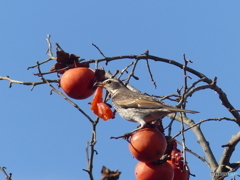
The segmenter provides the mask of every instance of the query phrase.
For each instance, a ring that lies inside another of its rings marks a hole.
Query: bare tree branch
[[[200,145],[203,150],[203,151],[205,154],[208,162],[209,162],[211,170],[213,171],[214,170],[218,167],[218,164],[208,142],[205,137],[199,126],[195,126],[194,127],[195,122],[193,120],[186,117],[182,119],[184,123],[185,124],[190,127],[194,126],[192,129],[192,130],[196,136],[197,137],[197,141]],[[181,117],[180,115],[170,114],[169,113],[168,117],[173,118],[181,122]]]
[[[224,170],[224,165],[229,165],[230,163],[230,158],[232,154],[235,150],[236,145],[240,142],[240,132],[239,132],[235,134],[234,134],[228,142],[227,144],[221,146],[224,147],[225,147],[223,154],[219,162],[219,166],[217,170],[216,169],[216,173],[217,171],[222,172],[226,172],[222,170]]]
[[[132,77],[137,80],[140,78],[136,77],[134,73],[135,71],[136,66],[138,62],[138,59],[136,59],[133,64],[133,66],[132,70],[129,75],[126,79],[125,85],[129,84],[130,78]]]
[[[9,173],[9,176],[6,171],[5,172],[6,167],[0,167],[0,170],[4,173],[5,177],[5,179],[10,180],[12,180],[12,173]]]
[[[208,165],[210,168],[210,165],[205,158],[200,156],[196,153],[194,152],[190,149],[186,147],[185,146],[185,150],[198,158]],[[176,140],[177,143],[182,146],[182,143]]]
[[[97,153],[97,152],[95,148],[95,144],[97,143],[96,136],[96,128],[99,121],[99,118],[97,118],[94,122],[93,120],[92,127],[92,134],[90,143],[88,143],[87,152],[88,152],[87,155],[88,153],[87,157],[88,167],[87,169],[82,169],[88,173],[90,180],[94,180],[93,173],[93,167],[94,153],[98,154]],[[88,147],[90,147],[90,151],[88,148]]]
[[[199,125],[204,122],[211,121],[219,121],[226,120],[235,122],[235,119],[224,117],[220,118],[211,118],[203,120],[199,121],[201,122],[196,123],[190,127],[189,127],[183,130],[186,131],[192,129],[194,127]],[[181,134],[182,133],[180,130],[180,132],[173,136],[171,137],[174,138],[175,138]]]
[[[103,57],[106,57],[103,53],[98,46],[93,43],[92,44],[99,52]]]
[[[16,84],[27,85],[29,86],[30,85],[32,86],[31,90],[33,90],[33,88],[37,85],[46,84],[47,82],[48,81],[50,83],[59,83],[59,79],[42,81],[38,82],[26,82],[10,79],[10,78],[9,76],[3,77],[0,76],[0,80],[6,80],[10,82],[9,84],[9,88],[13,87],[12,86],[12,84]]]

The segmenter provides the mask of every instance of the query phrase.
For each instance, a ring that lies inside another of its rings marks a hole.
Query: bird
[[[199,113],[196,111],[188,110],[177,108],[173,106],[168,105],[164,103],[158,99],[152,97],[146,94],[144,94],[139,91],[133,91],[127,88],[123,83],[123,82],[117,79],[110,78],[103,81],[104,82],[99,82],[95,83],[95,86],[98,86],[103,87],[110,93],[112,101],[112,104],[115,109],[121,117],[129,121],[136,122],[140,124],[140,125],[134,132],[146,126],[147,123],[161,118],[171,113],[183,112],[188,113]]]

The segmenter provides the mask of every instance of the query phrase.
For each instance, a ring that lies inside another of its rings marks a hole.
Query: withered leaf
[[[117,171],[119,170],[113,171],[109,169],[104,166],[103,166],[101,171],[102,175],[102,179],[100,180],[118,180],[121,173],[122,172]]]
[[[95,74],[94,74],[96,82],[100,82],[105,80],[105,70],[101,69],[96,69],[95,72]]]
[[[74,54],[70,54],[63,51],[58,51],[56,52],[57,56],[57,62],[50,70],[50,72],[57,72],[61,74],[62,74],[68,69],[74,68],[77,67],[89,67],[89,64],[85,62],[83,63],[79,63],[78,60],[80,56],[78,56]]]

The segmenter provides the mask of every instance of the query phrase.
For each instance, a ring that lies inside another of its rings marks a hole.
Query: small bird
[[[192,113],[199,113],[196,111],[181,109],[177,108],[166,104],[157,99],[150,96],[142,93],[140,92],[136,92],[132,91],[125,86],[120,80],[114,79],[107,79],[106,81],[100,82],[95,83],[95,86],[100,86],[106,88],[106,89],[110,94],[112,99],[112,103],[114,107],[121,117],[127,120],[134,122],[137,122],[141,125],[137,129],[133,131],[133,132],[144,127],[146,123],[163,117],[171,113],[181,112]]]

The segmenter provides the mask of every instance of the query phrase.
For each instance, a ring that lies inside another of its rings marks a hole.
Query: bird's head
[[[121,88],[126,88],[122,82],[116,79],[108,79],[102,82],[98,82],[93,85],[95,86],[107,88],[106,89],[111,95],[113,95]]]

